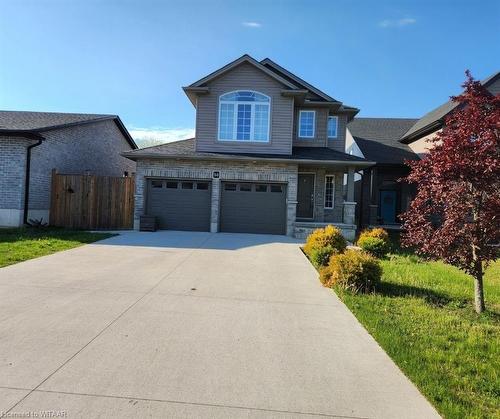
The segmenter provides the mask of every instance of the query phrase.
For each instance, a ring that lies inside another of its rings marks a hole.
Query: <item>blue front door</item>
[[[396,191],[390,190],[381,190],[380,193],[380,215],[383,221],[381,222],[384,224],[392,224],[396,223]]]

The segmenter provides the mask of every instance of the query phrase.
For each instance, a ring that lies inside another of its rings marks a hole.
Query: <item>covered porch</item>
[[[399,180],[405,178],[409,172],[408,167],[401,166],[378,165],[363,171],[362,179],[356,182],[355,193],[355,199],[357,203],[356,212],[359,224],[362,228],[369,227],[381,227],[385,229],[399,231],[401,228],[401,222],[400,215],[407,210],[416,193],[415,186]]]
[[[355,173],[372,164],[365,161],[358,161],[350,163],[324,162],[320,165],[298,165],[296,216],[294,227],[294,237],[299,238],[305,238],[315,229],[331,224],[341,229],[344,236],[350,241],[354,240],[357,227],[355,218],[356,204],[354,193],[355,185]]]

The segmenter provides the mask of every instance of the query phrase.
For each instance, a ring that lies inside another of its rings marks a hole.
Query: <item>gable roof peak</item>
[[[342,103],[335,99],[319,89],[312,85],[278,64],[269,58],[264,58],[260,63],[265,66],[272,68],[276,72],[285,76],[301,86],[304,87],[324,100],[329,102]]]
[[[451,98],[448,101],[433,109],[425,114],[401,137],[400,141],[409,144],[441,128],[445,118],[449,113],[459,106],[459,102],[454,102]],[[496,82],[500,75],[500,71],[497,71],[479,82],[488,90],[492,84]]]
[[[249,63],[263,72],[281,83],[287,87],[294,90],[298,88],[295,84],[277,74],[266,67],[252,57],[248,54],[244,54],[235,60],[229,63],[195,82],[183,89],[185,90],[191,88],[201,87],[207,83],[215,78],[220,76],[225,73],[237,66],[245,62]]]

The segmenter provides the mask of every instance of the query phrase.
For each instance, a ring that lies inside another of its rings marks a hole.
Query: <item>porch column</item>
[[[221,182],[219,178],[214,178],[216,179],[212,179],[211,202],[211,209],[210,228],[210,232],[215,233],[219,231],[219,214],[221,187]]]
[[[373,167],[370,171],[370,196],[369,215],[369,219],[368,221],[370,225],[376,225],[378,224],[377,220],[378,216],[377,193],[378,189],[377,184],[378,180],[377,179],[377,168]]]
[[[325,177],[326,173],[325,169],[318,169],[316,173],[316,184],[315,191],[316,195],[314,198],[314,221],[320,222],[324,222],[325,218],[325,207],[324,209],[325,197],[324,195],[325,191]]]
[[[289,176],[288,180],[287,191],[287,200],[286,198],[287,206],[287,221],[286,234],[289,236],[294,236],[295,232],[295,227],[297,204],[298,174],[296,171],[293,175]]]
[[[344,202],[343,213],[343,222],[346,224],[355,224],[355,209],[356,203],[354,200],[354,167],[349,167],[347,177],[347,192],[346,201]]]
[[[134,206],[134,213],[133,230],[140,230],[140,218],[142,215],[146,215],[145,202],[145,198],[147,190],[147,183],[142,166],[139,161],[137,164],[137,168],[135,178],[135,183]]]
[[[352,202],[354,202],[354,168],[349,166],[348,170],[347,181],[347,201]]]

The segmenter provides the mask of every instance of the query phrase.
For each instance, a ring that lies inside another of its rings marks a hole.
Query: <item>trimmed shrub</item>
[[[358,240],[357,245],[364,251],[370,254],[375,257],[379,258],[383,258],[387,254],[389,249],[388,244],[379,238],[373,237],[364,237]]]
[[[320,280],[326,286],[330,287],[337,286],[341,288],[355,293],[372,291],[380,283],[382,270],[378,260],[372,256],[362,251],[352,250],[348,250],[342,254],[336,254],[331,257],[327,266],[320,271]]]
[[[339,228],[329,225],[324,228],[320,228],[313,231],[307,238],[306,243],[304,247],[304,251],[310,259],[313,251],[319,249],[329,246],[337,252],[342,253],[346,249],[347,243],[341,232]]]
[[[326,245],[328,246],[313,249],[309,257],[312,263],[316,269],[320,269],[321,267],[325,267],[329,262],[330,258],[334,253],[338,253],[336,249],[335,249],[330,245]]]
[[[381,239],[385,241],[385,242],[389,242],[389,236],[388,232],[384,229],[379,227],[380,228],[376,228],[365,230],[361,233],[360,237],[364,235]]]
[[[371,230],[366,230],[361,233],[358,240],[356,244],[368,253],[376,257],[381,258],[385,256],[389,252],[390,248],[390,244],[389,237],[387,231],[381,228],[376,228]]]

